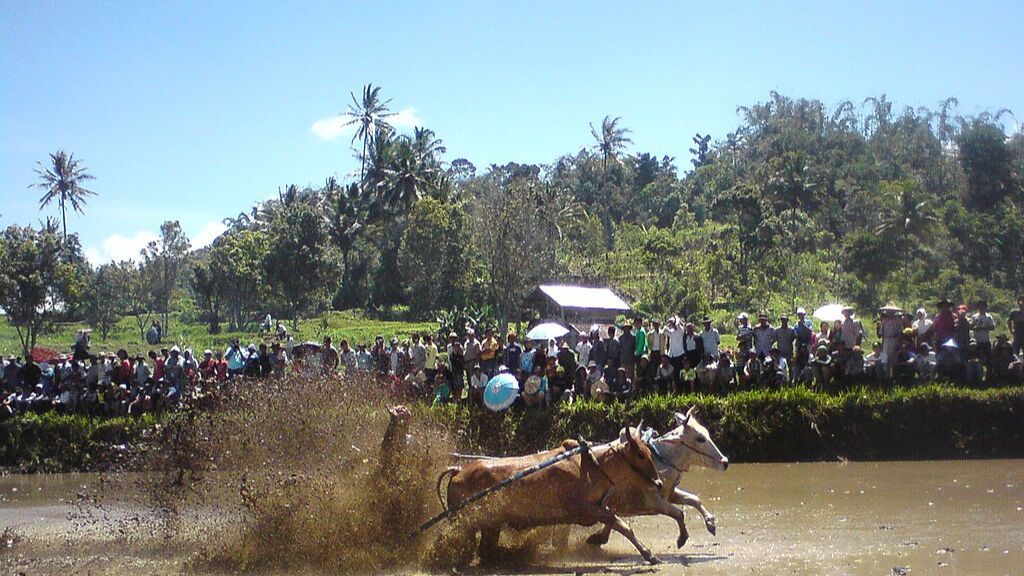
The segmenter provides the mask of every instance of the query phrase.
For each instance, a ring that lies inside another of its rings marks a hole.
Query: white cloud
[[[197,249],[205,247],[209,245],[228,228],[221,221],[211,221],[206,224],[194,238],[191,243],[193,249]]]
[[[313,123],[309,131],[323,140],[334,140],[342,136],[351,136],[357,128],[357,124],[347,124],[353,118],[347,114],[343,114],[320,119]],[[423,126],[423,121],[418,115],[416,109],[410,107],[402,110],[387,118],[387,123],[399,130],[407,130],[419,126]]]
[[[134,236],[126,237],[120,234],[114,234],[105,239],[99,248],[89,247],[85,249],[85,256],[92,264],[96,265],[114,261],[120,261],[130,259],[139,260],[140,252],[149,242],[157,240],[158,236],[152,232],[146,231],[139,231]]]

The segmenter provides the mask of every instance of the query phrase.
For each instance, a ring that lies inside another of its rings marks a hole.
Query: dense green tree
[[[0,307],[4,310],[8,323],[16,329],[24,356],[28,356],[40,336],[48,331],[55,316],[66,303],[75,301],[81,288],[80,279],[88,273],[81,266],[81,257],[73,257],[68,253],[77,249],[77,243],[65,243],[55,226],[47,225],[38,230],[29,227],[9,226],[0,236],[0,267],[4,272],[0,277]]]
[[[405,278],[411,315],[418,319],[433,318],[437,310],[468,304],[471,281],[471,254],[469,217],[459,205],[446,204],[431,198],[418,201],[410,212],[405,229],[399,254],[399,264]]]
[[[910,283],[909,267],[912,256],[921,253],[919,244],[935,226],[939,221],[934,208],[916,180],[903,180],[883,183],[881,193],[882,206],[879,214],[881,222],[875,227],[875,232],[893,241],[897,248],[903,271],[904,300],[906,298],[906,288]]]
[[[179,291],[179,282],[191,244],[189,240],[182,230],[179,221],[165,221],[160,228],[161,235],[158,239],[150,242],[142,251],[142,278],[149,286],[155,311],[161,316],[163,333],[165,336],[171,334],[170,319],[169,314],[172,302]]]
[[[263,269],[267,281],[280,305],[276,308],[292,320],[293,328],[297,330],[299,320],[323,309],[330,301],[330,296],[336,291],[340,265],[336,252],[330,244],[325,219],[316,207],[307,202],[297,202],[285,210],[271,222],[268,231],[268,251],[264,260]]]
[[[48,167],[39,161],[36,171],[40,181],[30,186],[45,190],[44,194],[40,199],[40,209],[44,208],[53,201],[57,201],[61,213],[63,236],[67,241],[66,209],[68,204],[77,212],[82,213],[87,197],[97,194],[83,186],[84,182],[94,179],[72,154],[68,154],[63,150],[50,154],[50,163]]]
[[[111,262],[99,266],[91,276],[84,295],[84,309],[86,322],[100,333],[102,340],[106,341],[113,327],[124,315],[129,303],[128,298],[131,288],[132,276],[135,271],[135,264],[129,260],[118,263]]]

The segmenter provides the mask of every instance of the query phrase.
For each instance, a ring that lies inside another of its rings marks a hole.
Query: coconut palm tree
[[[632,141],[628,135],[632,132],[627,128],[619,127],[620,117],[611,118],[610,116],[605,116],[602,122],[600,133],[591,122],[590,125],[591,133],[596,142],[594,147],[602,154],[602,170],[606,173],[608,161],[617,157]]]
[[[900,252],[902,260],[903,279],[901,296],[906,300],[906,292],[909,281],[909,260],[912,249],[911,240],[916,240],[927,236],[931,229],[939,220],[917,181],[913,179],[883,183],[883,207],[880,217],[881,222],[874,228],[877,234],[895,237],[900,243]]]
[[[62,150],[50,154],[51,164],[48,168],[39,162],[35,172],[39,175],[40,181],[28,187],[46,190],[44,194],[40,199],[40,209],[44,208],[52,201],[56,199],[60,209],[62,218],[63,238],[67,241],[66,211],[68,203],[77,212],[82,213],[87,197],[96,195],[96,193],[82,186],[83,182],[95,178],[86,172],[87,168],[79,165],[78,161],[74,159],[73,154],[69,154]]]
[[[351,93],[352,103],[344,114],[349,119],[344,126],[357,125],[357,129],[353,135],[352,144],[357,138],[362,140],[361,168],[360,181],[365,174],[367,158],[367,149],[371,142],[382,129],[392,129],[386,119],[396,114],[389,111],[388,106],[390,99],[381,101],[380,96],[380,87],[374,87],[372,83],[364,86],[361,100]]]

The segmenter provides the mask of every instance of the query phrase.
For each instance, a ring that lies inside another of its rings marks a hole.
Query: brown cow
[[[624,535],[649,563],[658,563],[657,557],[639,541],[629,526],[607,507],[607,503],[614,493],[630,494],[657,493],[661,485],[650,451],[634,428],[623,428],[617,441],[592,447],[590,455],[578,454],[528,476],[481,500],[478,511],[470,520],[473,531],[480,531],[479,556],[485,561],[494,557],[502,528],[508,527],[519,530],[543,526],[570,524],[589,526],[600,523]],[[448,468],[438,480],[439,491],[445,475],[452,476],[447,488],[447,502],[441,501],[449,508],[529,467],[536,465],[578,445],[576,441],[566,440],[561,448],[527,456],[476,460],[461,467]]]

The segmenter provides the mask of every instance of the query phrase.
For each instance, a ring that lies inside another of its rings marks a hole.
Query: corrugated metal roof
[[[598,309],[626,311],[630,310],[630,306],[610,290],[606,288],[597,288],[562,285],[540,285],[539,289],[561,307],[566,308]]]

